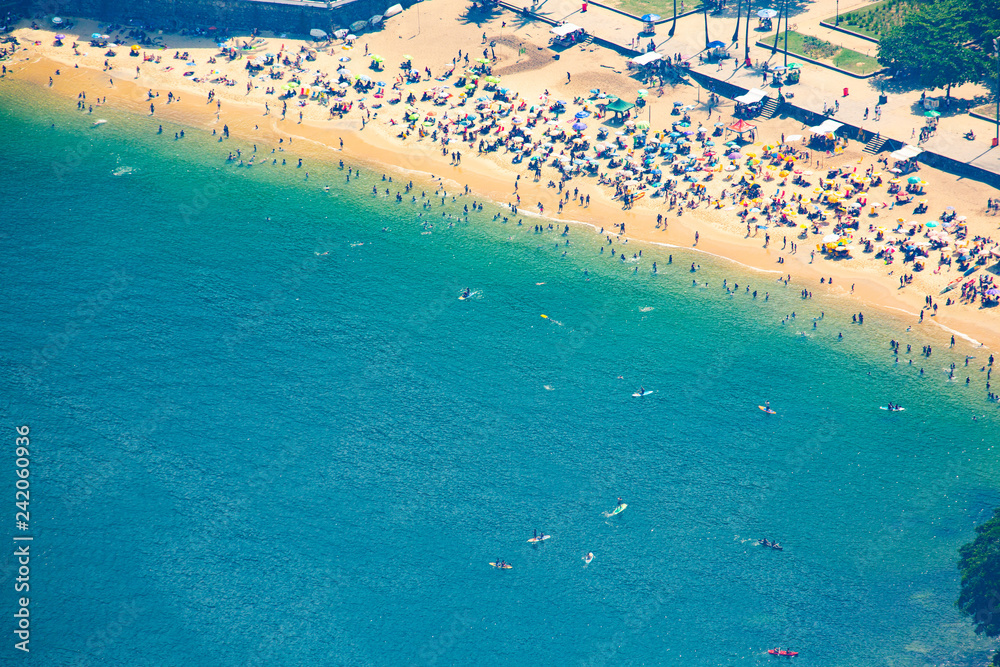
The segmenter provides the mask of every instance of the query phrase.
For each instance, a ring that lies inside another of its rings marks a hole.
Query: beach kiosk
[[[572,23],[566,22],[551,29],[550,32],[553,36],[549,39],[552,45],[570,46],[579,42],[585,37],[586,33],[585,29]]]

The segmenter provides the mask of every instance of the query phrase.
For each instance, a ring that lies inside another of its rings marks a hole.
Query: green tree
[[[959,596],[956,605],[962,614],[973,619],[975,633],[993,637],[1000,636],[1000,508],[996,508],[990,520],[975,528],[976,538],[959,549],[960,558],[958,565],[962,577]],[[993,664],[1000,666],[1000,650],[993,657]]]
[[[921,84],[929,88],[945,87],[948,97],[952,86],[979,80],[984,72],[988,58],[981,49],[969,43],[973,40],[969,7],[961,0],[941,0],[922,5],[907,16],[902,25],[892,28],[879,44],[878,61],[895,73],[915,76]]]

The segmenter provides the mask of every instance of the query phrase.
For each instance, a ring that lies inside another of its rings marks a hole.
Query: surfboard
[[[541,535],[543,536],[535,537],[531,538],[527,540],[527,542],[532,543],[537,543],[548,539],[552,537],[551,535]]]
[[[758,406],[759,409],[768,414],[775,414],[777,413],[773,410],[767,407],[763,406]]]
[[[886,406],[880,406],[881,411],[882,410],[889,411],[897,411],[901,412],[906,410],[902,407],[897,408],[893,410],[890,410],[890,408]]]
[[[646,395],[649,395],[655,392],[655,390],[648,390],[642,393],[636,392],[631,395],[634,397],[642,397]]]
[[[508,564],[505,564],[501,566],[494,562],[490,562],[489,565],[496,568],[501,569],[512,569],[512,565]]]
[[[625,510],[628,506],[628,504],[624,503],[623,504],[615,508],[612,512],[608,513],[604,513],[606,517],[610,517],[619,514]]]

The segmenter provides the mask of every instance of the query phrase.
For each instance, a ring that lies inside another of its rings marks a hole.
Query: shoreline
[[[327,160],[333,154],[366,165],[366,169],[405,174],[409,179],[447,186],[446,181],[456,184],[453,192],[468,184],[471,196],[510,210],[511,184],[518,175],[516,165],[498,164],[489,157],[470,154],[457,166],[430,145],[401,144],[374,120],[362,131],[358,120],[319,120],[307,118],[300,123],[261,114],[254,100],[243,101],[220,95],[223,105],[217,117],[215,106],[193,101],[207,92],[184,79],[163,87],[154,77],[132,80],[117,78],[114,88],[100,82],[105,74],[81,61],[77,70],[72,63],[40,53],[28,60],[13,60],[7,74],[72,101],[67,81],[92,94],[96,87],[115,109],[147,118],[159,118],[191,128],[209,130],[229,125],[231,135],[245,141],[278,148],[280,138],[293,137],[296,156]],[[916,287],[893,291],[869,266],[850,267],[831,262],[808,263],[804,255],[787,255],[781,268],[774,268],[779,249],[747,244],[745,237],[729,228],[743,224],[725,219],[730,211],[693,209],[680,218],[669,218],[669,230],[657,230],[652,226],[658,209],[663,213],[662,199],[640,201],[632,210],[622,211],[606,196],[598,194],[586,209],[571,204],[563,214],[555,215],[554,191],[544,186],[545,176],[536,184],[522,177],[519,191],[545,204],[545,214],[519,209],[517,215],[536,217],[557,224],[585,225],[608,234],[660,247],[694,250],[761,273],[792,274],[794,284],[819,293],[844,296],[863,307],[895,312],[903,325],[906,316],[916,318],[922,309]],[[938,326],[926,333],[931,337],[952,334],[978,347],[1000,348],[1000,327],[989,319],[997,314],[965,305],[955,305],[928,320]],[[169,105],[158,103],[155,116],[142,112],[148,104],[146,89],[165,93],[168,89],[184,99]],[[607,230],[614,221],[627,224],[627,233],[622,235]],[[51,89],[46,82],[55,68],[63,71]],[[830,287],[818,281],[826,277],[837,278],[837,287]],[[680,238],[693,239],[695,231],[701,235],[697,245],[684,243]],[[339,139],[345,140],[343,150],[334,146]],[[844,288],[853,283],[853,292]],[[591,191],[589,182],[581,185]]]

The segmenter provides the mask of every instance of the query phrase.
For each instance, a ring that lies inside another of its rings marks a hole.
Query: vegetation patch
[[[880,40],[886,34],[894,28],[903,25],[907,16],[922,5],[926,4],[926,0],[880,0],[882,1],[840,15],[840,27]],[[825,20],[829,24],[837,24],[836,15]]]
[[[876,58],[839,46],[818,38],[793,31],[788,31],[788,52],[831,64],[835,67],[855,74],[864,75],[870,74],[881,68]],[[771,46],[775,43],[776,35],[771,35],[761,41]],[[777,35],[779,49],[784,49],[784,32]]]

